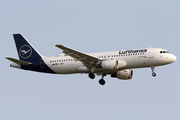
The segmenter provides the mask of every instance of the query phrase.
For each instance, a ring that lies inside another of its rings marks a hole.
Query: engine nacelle
[[[119,71],[113,74],[111,74],[111,78],[112,77],[124,80],[132,79],[133,75],[133,70],[127,69],[125,70]]]
[[[110,70],[117,69],[118,65],[118,61],[116,60],[108,60],[106,61],[102,61],[101,66],[103,69]]]
[[[108,70],[112,70],[122,68],[126,66],[127,64],[127,62],[123,60],[105,60],[107,61],[102,61],[101,66],[102,68]]]

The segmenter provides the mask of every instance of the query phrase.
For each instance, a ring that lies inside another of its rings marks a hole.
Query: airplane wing
[[[26,62],[21,60],[19,60],[13,58],[7,57],[5,58],[17,64],[22,65],[29,65],[33,63]]]
[[[62,45],[54,45],[57,47],[63,50],[63,53],[66,53],[64,54],[70,56],[74,58],[78,61],[80,61],[89,69],[91,69],[91,65],[101,60],[95,56],[81,52],[70,48],[66,47]]]

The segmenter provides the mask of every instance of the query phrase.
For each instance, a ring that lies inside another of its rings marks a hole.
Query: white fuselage
[[[115,70],[106,70],[106,71],[101,68],[98,68],[94,70],[94,73],[114,72],[125,69],[135,68],[139,68],[155,66],[159,66],[168,64],[173,62],[177,59],[176,58],[173,54],[168,53],[166,50],[158,48],[147,48],[143,49],[128,50],[118,51],[108,52],[94,53],[90,54],[100,59],[104,60],[111,59],[119,60],[123,60],[127,62],[127,64],[125,67]],[[43,57],[43,59],[46,65],[54,71],[55,73],[59,74],[63,74],[82,73],[88,73],[91,71],[87,69],[82,62],[78,61],[77,61],[73,58],[69,56],[61,55],[59,55],[55,57]],[[43,64],[40,66],[43,67]]]

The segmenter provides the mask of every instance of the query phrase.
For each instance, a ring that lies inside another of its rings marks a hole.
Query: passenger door
[[[153,48],[149,48],[148,51],[148,58],[154,58],[154,49]]]

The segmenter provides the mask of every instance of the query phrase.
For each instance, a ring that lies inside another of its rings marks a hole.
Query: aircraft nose
[[[172,55],[171,60],[173,61],[171,62],[175,62],[177,58],[175,55]]]

